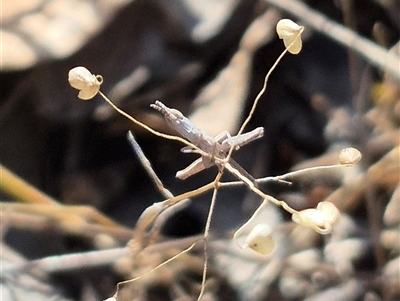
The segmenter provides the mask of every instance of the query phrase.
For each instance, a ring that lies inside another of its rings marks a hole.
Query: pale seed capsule
[[[340,215],[339,211],[333,203],[329,202],[320,202],[316,209],[306,209],[292,214],[292,220],[296,223],[305,227],[311,228],[321,234],[328,234],[332,232],[332,226],[337,220]]]
[[[83,100],[88,100],[92,98],[99,92],[103,79],[100,75],[95,76],[94,74],[90,73],[90,71],[84,67],[80,66],[74,68],[69,71],[68,79],[71,86],[76,89],[80,91],[78,97]]]
[[[340,215],[340,211],[338,209],[333,203],[324,201],[326,202],[322,202],[318,203],[317,208],[318,212],[319,211],[323,214],[326,221],[332,224],[336,222]]]
[[[281,19],[276,26],[276,30],[278,35],[280,39],[283,39],[284,44],[288,51],[292,54],[297,54],[301,51],[302,47],[301,33],[304,28],[303,26],[300,26],[291,20],[289,19]],[[293,42],[291,46],[290,44]]]
[[[340,164],[347,165],[352,165],[356,164],[361,160],[362,156],[360,151],[359,151],[355,148],[349,147],[351,148],[346,148],[341,151],[339,155],[339,160]]]
[[[312,228],[318,232],[320,232],[319,229],[326,229],[330,227],[329,223],[325,221],[324,215],[319,211],[318,210],[313,208],[314,209],[306,209],[292,214],[292,220],[296,223],[304,227]]]
[[[248,247],[252,249],[258,253],[265,255],[269,254],[274,248],[274,241],[272,233],[272,230],[270,226],[266,224],[257,224],[251,231],[247,237],[245,241],[244,248]]]

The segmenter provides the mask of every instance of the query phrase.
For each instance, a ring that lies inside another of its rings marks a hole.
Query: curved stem
[[[203,155],[208,155],[205,153],[196,146],[195,145],[180,137],[166,134],[157,131],[145,124],[139,121],[121,109],[112,102],[105,94],[100,91],[99,92],[100,96],[116,111],[120,114],[128,119],[137,125],[141,127],[155,135],[166,139],[178,141],[183,143],[192,148],[197,150]]]

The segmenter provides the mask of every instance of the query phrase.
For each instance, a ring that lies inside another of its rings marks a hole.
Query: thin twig
[[[264,0],[264,1],[289,12],[300,19],[315,30],[323,33],[330,38],[341,44],[354,50],[366,59],[373,65],[384,71],[388,71],[392,76],[399,80],[400,80],[400,58],[397,56],[391,53],[386,49],[376,44],[371,41],[360,36],[356,33],[339,24],[328,19],[322,14],[314,10],[297,0]]]
[[[214,189],[208,214],[204,232],[204,262],[202,280],[201,289],[198,297],[197,300],[201,299],[204,293],[207,274],[208,262],[208,249],[207,251],[208,244],[208,240],[210,227],[216,201],[218,189],[218,185],[219,177],[217,176],[215,183],[216,185]]]
[[[311,167],[290,172],[287,173],[282,175],[276,176],[270,176],[256,179],[257,184],[258,183],[264,183],[274,181],[280,182],[282,183],[291,185],[293,183],[290,181],[284,179],[295,177],[303,174],[312,172],[326,169],[339,168],[347,168],[355,165],[353,164],[335,164],[337,165],[317,166]],[[248,180],[247,183],[241,180],[239,181],[220,182],[219,185],[221,187],[231,187],[236,186],[249,185]]]
[[[113,263],[117,260],[121,258],[130,256],[131,249],[128,246],[123,248],[118,248],[106,250],[85,252],[86,253],[67,254],[63,255],[51,256],[31,261],[15,266],[11,266],[2,271],[6,273],[23,270],[38,269],[44,272],[50,273],[59,272],[63,272],[85,268],[92,267],[96,267],[108,265]]]
[[[69,254],[49,256],[43,258],[25,262],[19,264],[3,266],[2,273],[13,273],[24,270],[37,269],[47,273],[65,272],[73,270],[78,270],[84,268],[96,267],[109,265],[124,257],[130,257],[132,251],[130,247],[122,247],[105,250],[97,250],[93,251]],[[159,253],[175,248],[181,248],[183,245],[192,244],[191,248],[193,248],[196,243],[201,240],[201,236],[192,237],[163,242],[151,245],[146,250]]]
[[[61,216],[74,218],[79,217],[79,219],[91,219],[101,225],[116,227],[120,227],[120,225],[95,209],[95,208],[87,206],[70,206],[64,205],[44,193],[28,183],[6,168],[2,165],[0,165],[0,191],[3,191],[17,199],[28,204],[18,204],[12,203],[2,204],[1,210],[4,211],[8,208],[12,207],[12,209],[16,210],[36,213],[42,215],[55,216],[55,213],[61,217]]]
[[[8,169],[2,165],[0,165],[0,190],[5,192],[11,196],[23,202],[28,203],[41,204],[61,206],[61,204],[57,201],[31,185]]]
[[[250,111],[247,117],[241,126],[231,147],[225,159],[225,162],[228,162],[230,158],[231,157],[238,139],[243,132],[245,128],[252,118],[257,106],[259,101],[266,90],[268,81],[270,76],[277,66],[281,60],[288,51],[289,48],[295,43],[296,39],[294,39],[292,43],[282,52],[273,65],[269,70],[264,79],[263,87],[257,95],[254,101]],[[304,26],[297,35],[297,38],[301,38],[301,35],[304,30]],[[221,173],[223,171],[224,165],[222,165]]]
[[[193,144],[182,138],[177,136],[172,135],[168,135],[157,131],[145,124],[137,120],[114,104],[105,94],[100,91],[98,92],[105,101],[115,110],[120,114],[137,125],[145,129],[155,135],[166,139],[173,140],[181,142],[194,149],[196,149],[202,152],[200,149]]]
[[[97,224],[113,227],[122,227],[117,223],[99,212],[94,208],[90,206],[80,205],[82,206],[68,206],[58,205],[60,206],[37,204],[31,204],[9,203],[1,203],[2,205],[1,210],[5,212],[9,211],[13,211],[29,213],[47,217],[50,218],[57,218],[61,220],[66,220],[70,219],[75,222],[79,222],[81,221],[99,223]]]
[[[142,165],[150,176],[157,188],[162,194],[162,195],[167,198],[171,198],[175,196],[166,188],[164,186],[162,182],[155,172],[151,165],[150,161],[147,158],[143,152],[140,146],[137,142],[134,136],[131,131],[129,131],[127,137],[132,146],[133,149],[135,153],[139,159]]]
[[[107,234],[121,241],[127,241],[132,237],[133,231],[120,225],[115,223],[106,225],[103,223],[86,221],[91,218],[85,215],[87,214],[75,207],[73,211],[71,207],[57,207],[45,205],[18,204],[14,203],[0,203],[0,220],[5,222],[8,227],[13,228],[23,229],[31,231],[41,231],[53,228],[64,233],[73,234],[92,239],[99,234]]]
[[[168,208],[187,199],[188,199],[203,193],[215,187],[214,181],[196,189],[165,200],[160,202],[155,203],[152,205],[146,208],[139,218],[135,227],[135,233],[134,238],[141,242],[143,236],[148,228],[151,227],[158,216],[164,211]]]
[[[165,223],[168,219],[179,211],[182,210],[187,207],[190,203],[190,199],[183,199],[183,200],[173,206],[168,208],[163,211],[156,217],[150,230],[149,233],[150,236],[149,243],[150,244],[155,241],[156,241],[160,233],[160,230]]]
[[[302,174],[309,173],[315,171],[327,169],[338,168],[344,168],[354,166],[354,164],[333,164],[335,165],[320,166],[316,166],[289,172],[283,175],[271,177],[268,177],[257,179],[258,182],[262,182],[274,180],[279,181],[281,181],[287,178],[290,178],[298,176]]]
[[[198,241],[195,241],[188,247],[182,251],[165,261],[164,261],[155,267],[148,271],[144,273],[139,276],[132,279],[126,280],[118,283],[117,286],[117,291],[115,295],[116,296],[117,296],[120,289],[120,286],[126,284],[131,283],[154,271],[163,266],[169,263],[177,258],[183,254],[184,254],[192,250]]]

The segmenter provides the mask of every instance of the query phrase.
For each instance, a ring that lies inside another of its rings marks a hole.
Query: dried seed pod
[[[325,217],[325,220],[332,224],[335,223],[340,215],[340,212],[334,204],[330,202],[320,202],[317,206],[317,210],[321,212]]]
[[[328,234],[332,232],[332,227],[340,215],[339,211],[333,203],[329,202],[320,202],[316,209],[307,209],[293,213],[292,218],[293,221],[302,226],[311,228],[321,234]]]
[[[318,210],[314,209],[306,209],[301,211],[292,214],[292,220],[296,223],[302,226],[311,228],[315,230],[320,233],[323,229],[324,231],[323,235],[324,234],[330,233],[332,229],[329,223],[325,221],[325,219],[323,215]],[[326,233],[324,232],[327,231]]]
[[[351,148],[346,148],[341,151],[339,155],[339,160],[340,164],[347,165],[352,165],[356,164],[361,160],[362,156],[360,151],[359,151],[355,148],[349,147]]]
[[[252,249],[258,253],[265,255],[269,254],[274,248],[274,241],[272,233],[272,230],[270,226],[266,224],[257,224],[251,231],[247,237],[245,241],[244,248],[248,247]]]
[[[304,27],[297,24],[289,19],[282,19],[277,23],[276,30],[278,35],[280,39],[283,39],[284,44],[287,50],[292,54],[298,54],[301,50],[302,46],[301,33],[303,31]]]
[[[69,71],[68,79],[71,86],[76,89],[80,91],[78,97],[83,100],[88,100],[94,97],[98,93],[100,89],[100,85],[102,84],[103,80],[102,76],[98,75],[97,76],[93,74],[87,69],[84,67],[80,66],[74,68]]]

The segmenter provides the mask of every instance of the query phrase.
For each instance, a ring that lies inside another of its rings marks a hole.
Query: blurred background
[[[263,125],[265,136],[234,153],[234,157],[253,177],[273,176],[310,166],[336,164],[340,148],[352,146],[361,150],[364,159],[356,168],[305,175],[295,179],[293,185],[272,182],[261,186],[263,191],[286,201],[297,210],[313,207],[322,200],[332,201],[341,209],[342,217],[334,233],[325,237],[294,227],[288,214],[279,208],[271,207],[261,216],[276,229],[276,247],[274,253],[266,258],[243,252],[232,244],[231,235],[256,209],[261,200],[243,187],[220,189],[211,227],[209,280],[204,300],[339,300],[388,301],[400,298],[400,200],[399,173],[400,76],[379,67],[370,56],[340,42],[347,40],[324,23],[311,25],[315,19],[303,19],[296,5],[303,5],[306,11],[353,32],[355,38],[351,45],[363,38],[399,60],[400,2],[378,0],[281,1],[284,9],[267,0],[155,0],[117,1],[39,0],[27,1],[2,1],[1,51],[0,160],[2,165],[41,191],[67,206],[65,216],[35,206],[29,195],[17,197],[9,193],[2,194],[1,228],[3,261],[30,260],[67,253],[82,253],[99,248],[98,241],[101,231],[92,234],[66,226],[74,223],[69,206],[88,205],[118,223],[124,229],[133,229],[140,214],[149,206],[164,199],[140,163],[127,139],[127,132],[131,130],[163,183],[176,195],[199,187],[213,180],[217,172],[216,166],[182,181],[174,175],[195,160],[197,155],[180,153],[181,144],[154,136],[115,112],[98,96],[89,101],[80,101],[75,90],[68,85],[68,70],[81,65],[104,78],[101,90],[122,109],[139,120],[164,133],[174,134],[160,115],[148,106],[156,100],[179,110],[201,129],[214,136],[226,129],[233,135],[245,119],[268,71],[285,48],[274,31],[280,18],[289,18],[306,27],[303,37],[303,50],[297,55],[287,54],[270,77],[267,88],[246,131]],[[137,268],[138,259],[115,266],[85,268],[66,272],[60,271],[39,278],[28,270],[23,271],[38,282],[34,285],[17,273],[2,273],[2,292],[7,300],[45,299],[60,300],[102,300],[114,294],[116,282],[137,276],[174,255],[158,249],[161,255],[154,260],[153,254],[141,254],[142,266]],[[203,255],[202,246],[139,284],[117,300],[196,300],[201,280]],[[164,223],[159,241],[172,242],[203,233],[211,197],[211,192],[200,195]],[[108,235],[114,247],[124,247],[131,237],[124,235]],[[16,199],[26,199],[19,207]],[[31,223],[37,217],[43,224]]]

